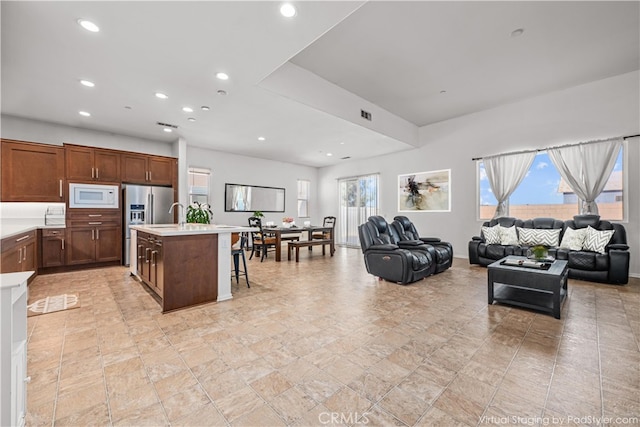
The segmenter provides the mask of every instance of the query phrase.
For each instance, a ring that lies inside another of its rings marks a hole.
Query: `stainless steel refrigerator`
[[[131,241],[131,233],[129,225],[152,224],[173,223],[173,215],[168,212],[174,200],[174,195],[173,188],[125,184],[122,190],[123,194],[124,212],[124,237],[123,241],[124,245],[124,264],[128,266],[130,262]]]

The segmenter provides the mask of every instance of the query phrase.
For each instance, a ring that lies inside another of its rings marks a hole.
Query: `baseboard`
[[[640,278],[640,273],[630,273],[629,276],[630,277],[636,278]]]

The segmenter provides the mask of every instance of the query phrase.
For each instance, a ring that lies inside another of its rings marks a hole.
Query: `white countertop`
[[[173,224],[161,224],[139,225],[131,225],[130,228],[139,231],[160,236],[176,236],[185,235],[208,234],[238,233],[240,232],[257,231],[257,228],[242,226],[235,226],[219,224],[196,224],[188,223],[183,225]]]
[[[3,239],[7,237],[11,237],[19,234],[29,232],[38,229],[48,229],[55,228],[53,229],[65,228],[65,225],[44,225],[44,219],[40,220],[31,218],[31,219],[3,219],[0,222],[0,239]]]
[[[27,271],[23,272],[19,272],[9,273],[0,274],[0,289],[5,288],[9,288],[16,287],[23,283],[31,277],[34,273],[34,271]]]

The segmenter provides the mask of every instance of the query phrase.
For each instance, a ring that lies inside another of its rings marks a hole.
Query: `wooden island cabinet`
[[[31,271],[37,270],[37,246],[36,231],[33,230],[2,239],[1,244],[1,250],[0,273],[5,273]]]

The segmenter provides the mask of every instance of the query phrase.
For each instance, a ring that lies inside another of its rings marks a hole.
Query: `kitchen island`
[[[231,233],[250,232],[253,228],[238,226],[198,224],[152,224],[148,225],[132,225],[130,271],[159,296],[163,313],[169,311],[215,301],[223,301],[231,299]]]

